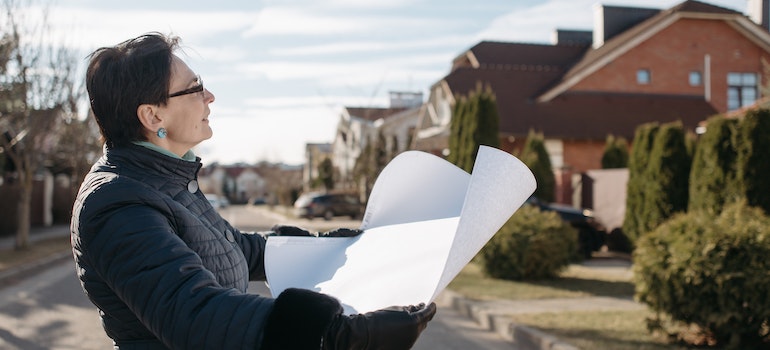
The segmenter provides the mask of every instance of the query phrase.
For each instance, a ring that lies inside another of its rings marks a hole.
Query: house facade
[[[305,150],[305,162],[303,168],[302,178],[303,188],[303,192],[309,192],[312,188],[313,181],[320,176],[319,171],[319,167],[323,161],[332,157],[331,147],[331,143],[307,143]]]
[[[423,104],[423,94],[419,92],[390,92],[390,107],[346,107],[342,110],[334,139],[332,143],[332,160],[335,170],[336,182],[340,188],[356,189],[357,185],[353,176],[353,170],[356,161],[362,153],[367,144],[381,137],[385,140],[385,148],[392,153],[397,153],[408,149]]]
[[[597,5],[595,9],[595,28],[592,32],[556,30],[554,45],[481,41],[456,58],[449,74],[431,87],[429,99],[420,116],[412,148],[446,156],[448,130],[455,96],[466,95],[480,83],[490,85],[497,97],[501,148],[518,155],[530,130],[543,133],[557,180],[557,202],[572,203],[572,175],[599,168],[607,135],[622,136],[631,142],[637,125],[650,122],[681,122],[686,129],[694,132],[699,122],[709,117],[753,104],[760,97],[765,61],[770,62],[770,32],[739,12],[697,1],[686,1],[666,10]]]

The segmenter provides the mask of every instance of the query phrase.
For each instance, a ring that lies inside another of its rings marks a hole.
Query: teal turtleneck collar
[[[188,151],[181,157],[168,150],[158,146],[150,142],[146,141],[134,141],[133,143],[140,146],[156,151],[163,154],[177,159],[181,159],[187,161],[192,161],[190,162],[196,161],[196,157],[192,150]]]

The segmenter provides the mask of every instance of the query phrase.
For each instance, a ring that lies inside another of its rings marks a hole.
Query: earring
[[[162,139],[163,137],[164,139],[167,135],[167,130],[165,128],[161,127],[157,132],[157,136]]]

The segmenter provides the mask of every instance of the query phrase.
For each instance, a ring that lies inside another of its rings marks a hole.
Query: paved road
[[[86,350],[109,349],[113,346],[104,333],[96,310],[83,294],[75,276],[74,265],[71,260],[67,259],[37,274],[8,286],[0,286],[0,350],[73,349]],[[418,350],[439,349],[488,349],[492,350],[513,349],[513,345],[492,332],[480,329],[475,322],[458,314],[450,308],[439,305],[438,313],[413,348]],[[327,222],[322,220],[304,221],[284,220],[278,217],[266,216],[263,212],[243,207],[234,206],[222,211],[223,216],[237,226],[252,230],[263,230],[277,222],[301,226],[316,230],[325,230],[337,227],[357,227],[358,223],[352,220],[342,219]],[[249,287],[249,292],[259,294],[270,295],[263,282],[252,282]]]

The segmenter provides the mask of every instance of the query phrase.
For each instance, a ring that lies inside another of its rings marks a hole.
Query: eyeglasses
[[[173,93],[169,94],[168,97],[169,98],[196,93],[200,93],[204,91],[204,88],[202,79],[198,75],[195,80],[199,83],[197,85],[190,88]]]

